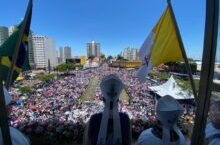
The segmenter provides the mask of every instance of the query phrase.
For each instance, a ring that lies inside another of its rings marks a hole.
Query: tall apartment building
[[[138,53],[138,49],[129,47],[127,48],[125,48],[123,52],[121,54],[125,59],[132,60],[139,60]]]
[[[8,28],[3,26],[0,26],[0,47],[2,45],[9,36],[8,32]]]
[[[92,41],[88,43],[87,44],[87,57],[93,56],[98,57],[100,56],[100,43],[94,42],[96,41]]]
[[[61,64],[62,63],[61,60],[60,56],[59,51],[56,50],[56,56],[58,64]]]
[[[46,50],[45,52],[47,63],[49,59],[50,60],[50,64],[52,68],[53,67],[57,66],[58,63],[56,55],[56,49],[55,40],[52,38],[47,36],[46,38],[45,36],[46,42]]]
[[[60,49],[60,55],[61,63],[66,63],[66,59],[70,59],[71,57],[71,47],[67,46],[61,46]]]
[[[35,64],[34,59],[34,55],[33,44],[33,40],[32,42],[33,38],[32,40],[33,35],[32,31],[30,31],[28,41],[28,51],[29,49],[28,53],[29,63],[32,69],[33,67],[34,69]]]
[[[56,50],[55,45],[55,41],[51,38],[47,36],[33,35],[32,37],[34,57],[35,67],[38,68],[43,68],[48,67],[48,60],[50,60],[50,63],[51,67],[55,67],[57,65]]]

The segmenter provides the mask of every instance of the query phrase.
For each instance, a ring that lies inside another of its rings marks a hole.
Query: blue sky
[[[139,48],[142,44],[158,20],[166,6],[166,0],[34,0],[33,14],[31,28],[35,34],[51,36],[49,37],[55,38],[57,50],[62,45],[68,45],[72,47],[72,55],[86,55],[86,43],[92,40],[95,40],[101,43],[101,51],[106,55],[115,55],[121,52],[125,48],[129,46]],[[201,59],[203,46],[205,19],[205,0],[172,0],[173,7],[177,20],[188,57],[192,57],[196,59]],[[10,26],[19,23],[24,15],[28,1],[29,0],[1,0],[0,3],[1,7],[0,12],[0,26]]]

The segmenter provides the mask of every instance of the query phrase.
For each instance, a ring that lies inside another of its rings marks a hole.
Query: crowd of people
[[[16,127],[28,134],[34,133],[39,134],[46,133],[44,134],[54,139],[57,136],[64,136],[70,138],[74,137],[77,138],[83,130],[84,121],[86,121],[86,116],[90,113],[88,109],[98,110],[98,108],[93,108],[97,106],[88,107],[87,109],[79,103],[79,99],[89,83],[94,74],[92,71],[81,71],[75,73],[75,75],[68,76],[55,79],[48,82],[41,82],[35,85],[30,94],[25,94],[27,95],[26,99],[22,99],[25,97],[20,97],[15,103],[11,105],[10,122],[11,125]],[[17,91],[18,95],[23,96],[19,91]]]
[[[130,70],[115,68],[110,68],[105,65],[98,68],[79,71],[74,71],[74,75],[59,77],[53,80],[45,82],[41,82],[35,85],[32,92],[30,94],[26,94],[27,97],[22,97],[25,95],[20,93],[22,92],[12,90],[13,93],[17,93],[19,97],[11,106],[11,112],[9,116],[11,125],[19,129],[27,134],[42,134],[46,136],[51,140],[55,140],[60,139],[81,141],[82,139],[85,126],[91,115],[102,111],[104,105],[102,99],[102,95],[99,84],[97,87],[95,93],[94,91],[93,101],[87,102],[83,102],[79,99],[85,91],[90,82],[93,77],[98,76],[100,81],[105,76],[111,74],[117,74],[124,84],[124,89],[128,96],[128,100],[120,99],[119,102],[119,111],[127,113],[132,122],[132,136],[137,137],[145,129],[150,127],[155,121],[155,110],[156,98],[149,93],[149,86],[151,86],[150,80],[142,84],[138,80],[135,75],[136,70]],[[194,108],[185,104],[184,106],[185,110],[183,120],[186,121],[191,121],[194,116]],[[184,119],[188,117],[188,120]]]

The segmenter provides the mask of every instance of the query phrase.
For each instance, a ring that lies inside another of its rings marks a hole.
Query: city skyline
[[[147,1],[141,0],[137,2],[132,0],[127,1],[123,0],[119,2],[115,0],[105,2],[98,0],[92,2],[80,1],[53,1],[53,7],[50,7],[51,0],[46,1],[34,1],[33,15],[31,29],[37,34],[47,35],[53,37],[56,41],[56,50],[59,50],[59,46],[66,45],[71,46],[73,55],[86,55],[86,43],[92,40],[95,40],[102,44],[102,51],[106,56],[111,55],[115,56],[121,52],[125,47],[130,46],[137,48],[140,48],[142,44],[158,20],[166,6],[166,1],[164,0]],[[203,46],[205,18],[205,0],[196,0],[193,2],[187,0],[172,1],[174,10],[188,57],[191,57],[195,59],[201,59]],[[5,7],[1,11],[5,13],[0,13],[0,18],[4,20],[0,25],[3,26],[9,26],[20,23],[22,17],[24,16],[27,0],[16,0],[12,2],[17,4],[15,5],[11,5],[12,0],[3,0],[2,3]],[[58,8],[60,12],[56,12]]]
[[[71,50],[66,54],[72,56],[67,58],[73,58],[79,56],[86,56],[87,54],[87,59],[88,58],[89,46],[91,43],[90,49],[99,49],[97,50],[91,50],[95,52],[89,52],[92,53],[98,53],[96,54],[90,54],[93,55],[96,57],[101,56],[99,55],[103,54],[100,50],[100,43],[98,43],[94,40],[90,40],[92,41],[86,43],[86,54],[74,55],[73,51],[71,46],[64,45],[64,44],[61,46],[55,47],[55,51],[52,53],[59,53],[55,55],[57,55],[57,58],[61,58],[61,48],[63,47],[67,47]],[[0,44],[5,42],[4,41],[16,30],[17,25],[13,25],[11,26],[0,26],[0,38],[1,42]],[[38,37],[39,36],[47,38],[48,37],[53,40],[54,45],[56,45],[56,41],[51,36],[40,34],[42,35],[37,34],[32,31],[31,32],[29,36],[29,40],[30,45],[28,46],[33,47],[32,41],[34,41],[33,36],[36,37],[34,36]],[[32,55],[33,55],[33,52],[31,51],[29,51],[29,58],[31,58],[30,64],[31,63],[35,62],[31,59],[34,59]],[[124,56],[120,54],[123,52],[119,53],[114,55],[108,54],[114,57],[117,57],[117,55],[120,55],[124,57]],[[135,49],[134,48],[130,46],[128,47],[125,48],[131,48]],[[138,48],[135,48],[137,51],[138,52]],[[93,47],[97,47],[98,48],[93,48]],[[64,62],[64,60],[61,61]],[[97,45],[99,46],[94,46]],[[30,48],[32,49],[34,48]],[[96,44],[93,44],[94,43]]]

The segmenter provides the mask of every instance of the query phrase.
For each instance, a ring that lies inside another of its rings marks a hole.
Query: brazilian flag
[[[21,30],[21,28],[24,22],[25,22],[24,30],[22,34],[22,38],[21,43],[19,47],[17,59],[15,64],[15,68],[13,74],[11,82],[15,82],[14,81],[18,76],[21,71],[25,71],[30,69],[29,61],[28,56],[28,38],[30,29],[32,10],[32,3],[30,3],[28,7],[29,11],[26,12],[26,14],[25,18],[13,33],[0,47],[0,76],[2,80],[6,82],[10,71],[12,62],[13,54],[15,53],[16,45],[17,42],[19,38],[19,34]]]

